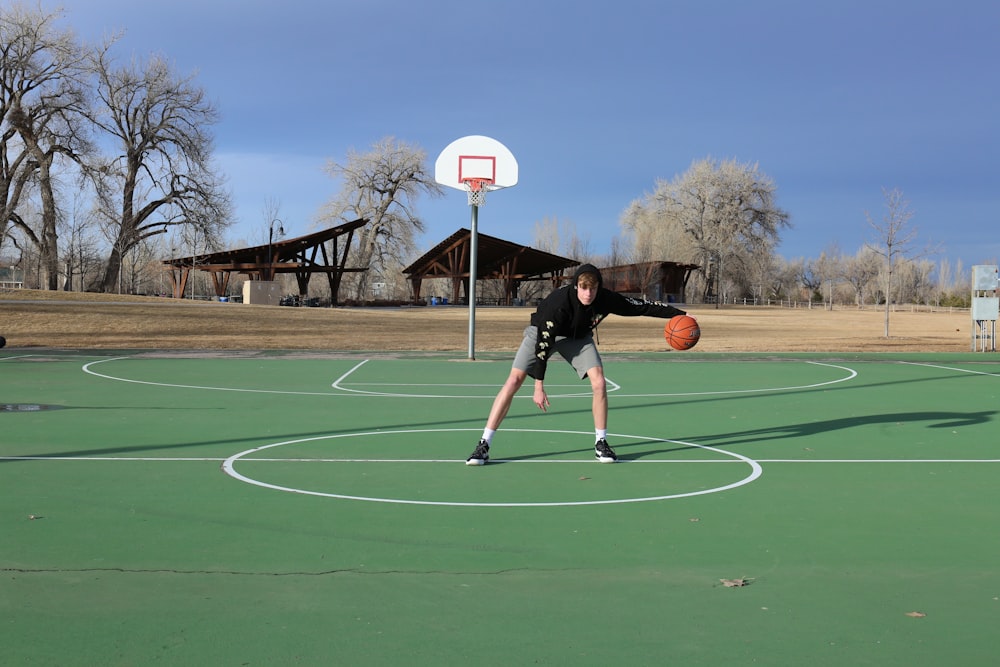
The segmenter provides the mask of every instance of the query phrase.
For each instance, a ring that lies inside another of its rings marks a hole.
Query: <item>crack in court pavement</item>
[[[209,575],[247,576],[260,577],[317,577],[344,574],[383,575],[436,575],[459,576],[477,576],[500,575],[521,572],[543,571],[536,568],[511,568],[489,571],[467,571],[459,572],[435,570],[373,570],[361,568],[346,568],[314,572],[302,571],[280,572],[265,572],[222,570],[186,570],[163,568],[142,569],[138,568],[0,568],[0,572],[18,574],[75,574],[98,573],[144,574]],[[549,572],[554,571],[563,572],[567,569],[545,570]]]

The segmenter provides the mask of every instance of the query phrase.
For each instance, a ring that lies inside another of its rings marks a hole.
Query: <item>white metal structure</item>
[[[1000,311],[1000,297],[998,297],[998,269],[997,265],[974,265],[972,269],[972,289],[971,310],[973,323],[971,347],[973,351],[996,351],[996,325]]]

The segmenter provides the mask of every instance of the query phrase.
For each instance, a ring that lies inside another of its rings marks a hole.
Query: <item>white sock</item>
[[[607,429],[596,429],[596,440],[598,441],[607,439]]]
[[[482,440],[486,440],[487,444],[491,444],[492,438],[497,431],[494,429],[485,428],[482,436]]]

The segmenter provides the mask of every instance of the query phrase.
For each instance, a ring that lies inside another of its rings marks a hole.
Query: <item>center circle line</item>
[[[389,431],[373,431],[312,437],[267,444],[232,455],[223,462],[222,469],[226,474],[239,481],[264,488],[303,495],[369,502],[411,505],[436,506],[485,507],[550,507],[607,505],[657,501],[692,497],[731,490],[748,484],[759,478],[764,471],[757,461],[739,454],[702,444],[652,437],[621,434],[610,434],[614,437],[635,439],[683,445],[717,453],[747,464],[751,470],[747,476],[730,484],[691,492],[643,497],[581,501],[529,502],[487,502],[422,500],[353,495],[324,492],[272,484],[240,473],[235,468],[236,463],[256,453],[279,447],[323,440],[380,435],[474,431],[478,429],[408,429]],[[573,431],[521,429],[505,429],[505,432],[533,432],[579,434]]]

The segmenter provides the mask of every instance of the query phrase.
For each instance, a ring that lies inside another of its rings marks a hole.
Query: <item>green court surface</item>
[[[466,361],[457,354],[86,352],[5,349],[0,356],[0,663],[12,665],[879,665],[996,665],[1000,654],[1000,363],[995,355],[724,355],[679,353],[605,355],[611,411],[609,440],[623,460],[615,466],[595,463],[589,387],[561,362],[549,366],[550,411],[538,411],[525,387],[494,441],[490,466],[464,466],[510,364],[507,356]]]

